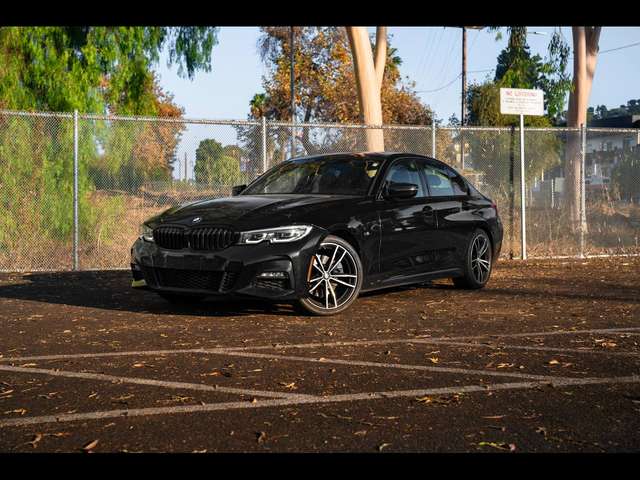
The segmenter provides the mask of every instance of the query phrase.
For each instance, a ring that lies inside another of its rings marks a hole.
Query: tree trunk
[[[569,99],[569,111],[568,128],[578,128],[587,124],[587,111],[589,98],[595,72],[600,32],[602,27],[572,27],[574,50],[574,71],[572,89]],[[581,218],[580,212],[581,182],[580,167],[581,163],[580,148],[580,134],[575,132],[569,132],[567,140],[564,193],[565,199],[565,206],[568,212],[571,230],[574,234],[580,231],[586,232],[586,220]]]
[[[366,27],[346,27],[353,58],[359,104],[361,121],[367,125],[382,125],[381,88],[387,55],[386,27],[377,27],[376,36],[376,54],[374,59],[370,41]],[[384,151],[384,134],[382,129],[366,129],[366,148],[370,151]]]

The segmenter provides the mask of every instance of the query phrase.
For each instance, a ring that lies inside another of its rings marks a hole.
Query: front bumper
[[[154,243],[139,238],[131,248],[131,263],[134,288],[146,288],[159,292],[214,296],[218,295],[252,297],[264,299],[292,300],[303,298],[308,294],[308,276],[312,259],[328,232],[315,226],[310,234],[302,239],[291,243],[273,244],[265,242],[255,245],[234,245],[223,250],[215,252],[194,252],[188,249],[178,251],[161,249]],[[264,272],[283,272],[283,277],[260,277]]]

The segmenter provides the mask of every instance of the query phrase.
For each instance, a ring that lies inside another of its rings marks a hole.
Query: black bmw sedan
[[[332,315],[348,309],[361,292],[446,278],[461,288],[480,289],[486,285],[501,248],[503,230],[496,205],[447,164],[425,156],[400,153],[352,153],[296,158],[277,165],[247,186],[234,187],[234,196],[179,205],[147,220],[131,250],[133,287],[150,289],[168,301],[191,303],[209,296],[233,296],[292,302],[304,312],[319,315]]]

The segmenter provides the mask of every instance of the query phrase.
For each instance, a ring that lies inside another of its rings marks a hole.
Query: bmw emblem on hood
[[[192,223],[199,223],[202,219],[202,217],[195,217],[192,221]]]

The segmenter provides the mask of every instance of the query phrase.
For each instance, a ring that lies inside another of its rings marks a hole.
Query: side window
[[[466,183],[463,178],[459,175],[452,169],[447,169],[453,186],[453,195],[468,195],[468,188]]]
[[[454,189],[449,177],[445,171],[427,164],[423,164],[423,168],[429,190],[431,196],[449,196],[454,195]]]
[[[418,168],[416,163],[414,160],[407,159],[403,160],[400,160],[394,163],[390,168],[385,179],[384,187],[385,191],[391,183],[410,183],[418,186],[418,192],[416,197],[425,197],[424,192]]]

